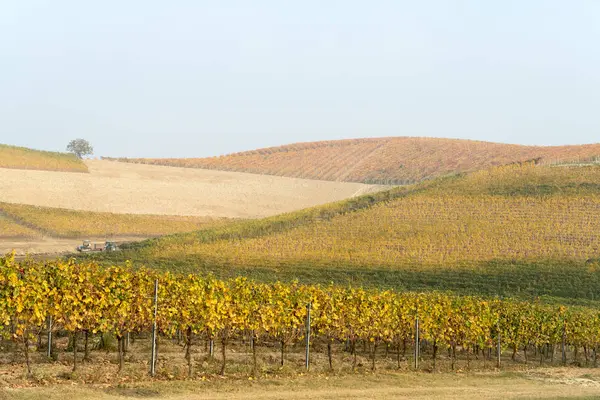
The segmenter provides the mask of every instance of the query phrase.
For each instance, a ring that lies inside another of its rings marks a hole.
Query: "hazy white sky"
[[[246,1],[156,0],[0,0],[0,142],[52,150],[63,150],[69,140],[80,136],[91,141],[98,155],[159,157],[206,156],[301,141],[382,136],[427,136],[465,138],[528,144],[570,144],[600,142],[600,1],[594,0],[463,0],[361,0]]]

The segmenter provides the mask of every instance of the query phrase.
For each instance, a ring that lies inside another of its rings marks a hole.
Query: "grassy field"
[[[66,238],[126,236],[138,236],[143,237],[164,235],[182,232],[189,232],[204,228],[224,225],[231,220],[223,218],[147,215],[122,214],[95,212],[76,211],[56,208],[40,207],[17,204],[0,203],[0,224],[4,221],[10,225],[4,226],[5,230],[0,231],[8,237],[25,237],[45,235],[60,238]]]
[[[22,147],[11,146],[0,144],[0,168],[28,169],[41,170],[71,172],[88,172],[87,166],[82,161],[72,154],[53,152],[35,150]]]
[[[137,263],[164,269],[211,272],[220,277],[243,275],[262,280],[298,280],[305,282],[349,284],[417,290],[441,289],[460,292],[525,297],[545,296],[549,301],[594,302],[600,299],[600,186],[600,167],[544,167],[525,164],[507,166],[467,175],[440,179],[346,201],[262,220],[237,223],[224,227],[168,237],[143,243],[133,250],[113,257],[110,261],[131,259]]]
[[[375,139],[359,139],[302,143],[238,153],[218,157],[181,159],[118,159],[128,162],[245,172],[322,180],[390,184],[407,184],[430,178],[461,172],[468,172],[525,160],[538,159],[541,163],[570,162],[581,162],[597,160],[600,155],[600,144],[573,146],[556,146],[552,147],[515,145],[466,140],[404,137],[390,137]]]

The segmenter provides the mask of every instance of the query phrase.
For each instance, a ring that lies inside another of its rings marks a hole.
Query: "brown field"
[[[182,159],[121,159],[128,162],[234,171],[312,179],[352,182],[404,184],[453,173],[473,171],[514,162],[540,158],[542,163],[581,161],[597,161],[600,156],[600,144],[573,146],[527,146],[452,139],[391,137],[374,139],[360,139],[301,143],[232,154],[218,157]]]
[[[127,164],[115,162],[91,160],[87,162],[90,174],[74,174],[57,172],[3,169],[0,176],[0,201],[4,202],[79,210],[117,213],[240,218],[255,218],[268,216],[344,199],[378,189],[380,187],[354,183],[340,183],[255,175],[251,174],[144,165]]]

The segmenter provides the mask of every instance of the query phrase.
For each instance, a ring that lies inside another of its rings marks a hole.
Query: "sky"
[[[134,157],[202,157],[298,142],[384,136],[422,136],[460,138],[523,144],[556,145],[600,142],[600,0],[505,0],[501,1],[461,0],[314,0],[292,1],[270,0],[125,0],[0,0],[0,142],[48,150],[64,150],[69,140],[81,137],[91,142],[97,156]]]

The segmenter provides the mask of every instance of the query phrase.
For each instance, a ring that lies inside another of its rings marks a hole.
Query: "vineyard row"
[[[432,345],[434,360],[438,350],[447,349],[455,355],[457,348],[467,352],[495,348],[498,344],[514,353],[533,347],[543,353],[548,348],[568,345],[595,354],[600,340],[600,310],[587,308],[556,306],[505,299],[492,299],[437,293],[404,293],[339,287],[276,283],[256,283],[242,278],[226,281],[194,275],[183,276],[121,267],[101,268],[94,264],[56,261],[43,263],[28,261],[17,263],[11,255],[0,259],[0,319],[3,335],[23,348],[29,367],[29,350],[36,339],[50,327],[50,332],[67,332],[76,337],[80,333],[110,333],[117,336],[122,363],[123,339],[127,334],[153,331],[153,324],[161,335],[172,337],[184,334],[189,352],[194,334],[220,342],[224,350],[228,342],[241,337],[249,337],[252,342],[278,341],[282,349],[304,339],[307,331],[307,314],[310,303],[311,316],[309,326],[313,336],[328,343],[345,342],[352,348],[359,342],[396,347],[415,342],[417,318],[419,322],[420,339]]]

